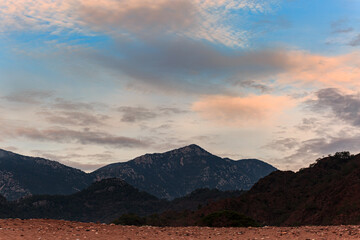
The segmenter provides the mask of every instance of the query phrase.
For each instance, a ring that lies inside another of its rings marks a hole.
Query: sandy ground
[[[245,228],[219,228],[197,227],[183,227],[177,228],[169,227],[163,228],[146,226],[142,227],[108,225],[102,224],[73,222],[67,221],[34,219],[30,220],[10,219],[5,220],[0,220],[0,239],[60,239],[105,239],[123,239],[127,240],[144,239],[150,240],[171,239],[220,239],[224,240],[247,239],[304,239],[308,240],[333,239],[360,239],[360,226],[342,226],[308,227],[289,228],[281,227]]]

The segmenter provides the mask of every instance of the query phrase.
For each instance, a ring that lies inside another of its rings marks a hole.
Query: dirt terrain
[[[123,239],[127,240],[144,239],[150,240],[154,239],[158,240],[163,239],[221,239],[225,240],[246,239],[306,239],[310,240],[314,239],[318,240],[323,239],[360,239],[360,226],[340,226],[294,227],[273,227],[251,228],[219,228],[197,227],[165,227],[165,228],[145,226],[141,227],[109,225],[105,224],[87,223],[74,222],[58,220],[50,220],[34,219],[30,220],[12,219],[0,220],[0,239],[70,239],[74,240],[79,239]]]

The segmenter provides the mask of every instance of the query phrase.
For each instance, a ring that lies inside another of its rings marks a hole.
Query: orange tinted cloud
[[[283,96],[275,96],[267,95],[255,96],[255,95],[244,97],[238,97],[215,95],[217,96],[205,96],[193,104],[192,109],[197,112],[203,117],[210,120],[213,120],[219,123],[229,125],[249,125],[261,123],[265,123],[286,109],[294,105],[293,101],[289,97]]]
[[[299,82],[336,87],[344,87],[344,83],[348,87],[352,87],[354,86],[359,87],[360,73],[360,52],[354,52],[342,55],[334,56],[324,56],[311,54],[306,52],[296,51],[288,53],[288,62],[289,60],[288,69],[284,72],[280,73],[276,78],[281,82]]]

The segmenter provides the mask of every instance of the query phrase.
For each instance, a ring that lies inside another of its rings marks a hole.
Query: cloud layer
[[[155,2],[147,0],[142,1],[136,0],[104,0],[100,1],[90,0],[54,0],[41,0],[37,1],[27,0],[11,0],[0,3],[0,32],[29,29],[45,31],[50,31],[56,34],[63,31],[89,33],[88,28],[97,31],[107,31],[116,34],[132,34],[136,37],[157,37],[154,35],[170,33],[197,39],[201,39],[230,46],[242,46],[247,43],[247,35],[245,30],[241,31],[233,27],[230,20],[232,11],[244,10],[259,13],[266,13],[277,7],[279,0],[264,1],[260,0],[250,1],[241,0],[235,1],[223,1],[201,0],[192,1],[186,0],[160,0]]]

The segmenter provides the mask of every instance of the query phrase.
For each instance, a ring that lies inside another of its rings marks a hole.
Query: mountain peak
[[[180,153],[187,154],[204,155],[212,155],[212,154],[206,151],[206,150],[195,144],[193,144],[173,150],[168,152],[169,153]]]

